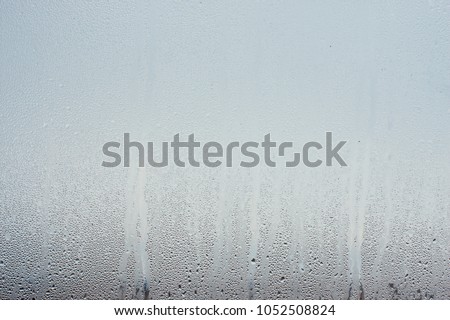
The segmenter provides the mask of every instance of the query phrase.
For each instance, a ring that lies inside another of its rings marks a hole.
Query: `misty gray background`
[[[450,140],[450,5],[446,1],[89,1],[0,1],[0,299],[124,299],[450,299]],[[269,132],[276,141],[294,141],[297,146],[309,141],[324,141],[326,131],[332,131],[336,140],[349,140],[341,152],[349,167],[245,168],[103,168],[102,144],[110,140],[120,141],[125,131],[138,141],[169,141],[177,133],[186,138],[192,132],[201,142],[260,141]]]

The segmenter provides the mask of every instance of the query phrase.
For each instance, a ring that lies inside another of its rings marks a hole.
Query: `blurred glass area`
[[[448,1],[132,1],[0,1],[0,299],[450,299],[450,7]],[[349,140],[341,153],[349,166],[270,168],[261,163],[258,167],[177,168],[102,167],[104,142],[120,140],[126,131],[137,141],[170,141],[177,132],[184,138],[193,132],[199,141],[261,141],[268,132],[275,141],[293,141],[295,146],[308,141],[322,141],[326,131],[332,131],[337,140]]]

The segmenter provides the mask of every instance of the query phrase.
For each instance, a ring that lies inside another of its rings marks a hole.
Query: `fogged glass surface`
[[[0,1],[0,299],[450,299],[450,147],[450,9],[447,1],[213,1],[56,2]],[[103,167],[102,145],[109,141],[119,141],[126,131],[137,141],[170,141],[177,132],[185,139],[193,132],[200,141],[261,141],[268,132],[278,141],[323,141],[326,131],[332,131],[337,140],[349,140],[341,153],[349,166],[287,168],[280,166],[198,168],[169,166],[165,168]]]

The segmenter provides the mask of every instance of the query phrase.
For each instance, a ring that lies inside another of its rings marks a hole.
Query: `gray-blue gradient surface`
[[[450,299],[450,7],[448,1],[71,1],[0,1],[0,299]],[[323,141],[326,131],[347,142],[341,153],[349,166],[273,168],[261,164],[256,167],[183,168],[172,165],[165,168],[102,167],[104,142],[121,140],[125,131],[138,141],[170,141],[177,132],[185,139],[191,132],[202,142],[261,141],[268,132],[276,141]]]

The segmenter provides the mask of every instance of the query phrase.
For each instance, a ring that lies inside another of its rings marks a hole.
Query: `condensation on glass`
[[[450,299],[450,161],[449,135],[450,102],[450,10],[446,1],[371,2],[251,1],[137,1],[132,4],[84,1],[48,4],[0,1],[0,11],[0,299]],[[184,137],[194,132],[200,141],[261,141],[268,132],[276,141],[292,141],[296,144],[323,139],[326,130],[347,143],[342,153],[349,167],[308,167],[204,168],[102,167],[102,145],[129,132],[139,141],[169,141],[177,133]]]

